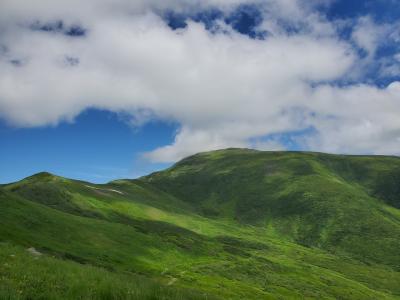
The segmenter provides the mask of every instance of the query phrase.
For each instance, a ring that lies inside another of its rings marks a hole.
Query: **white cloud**
[[[368,56],[374,56],[380,42],[384,41],[387,36],[387,34],[389,27],[387,26],[375,24],[375,23],[371,18],[367,16],[368,17],[361,17],[358,21],[353,31],[352,36],[353,39],[358,46],[363,49],[367,52]]]
[[[396,60],[396,56],[391,57],[387,56],[380,57],[377,53],[379,48],[389,47],[393,43],[397,45],[400,41],[398,38],[398,30],[400,23],[388,24],[385,23],[381,24],[377,24],[369,15],[358,19],[352,33],[352,40],[359,48],[365,51],[365,55],[358,60],[357,67],[353,72],[353,76],[360,76],[372,69],[380,69],[376,77],[393,77],[399,75],[399,65]]]
[[[210,33],[199,23],[189,22],[186,30],[172,31],[154,11],[172,7],[187,10],[199,6],[216,5],[228,10],[241,1],[210,0],[206,1],[128,1],[124,0],[78,1],[39,1],[34,7],[18,0],[6,1],[1,4],[5,9],[0,10],[0,19],[3,25],[0,40],[8,49],[0,58],[0,116],[16,126],[41,126],[71,120],[86,108],[93,107],[131,114],[138,126],[152,117],[177,122],[182,125],[174,143],[154,150],[145,156],[154,161],[174,161],[182,157],[199,151],[230,147],[258,147],[273,149],[281,146],[278,141],[255,145],[251,140],[270,134],[299,130],[313,125],[320,133],[304,139],[305,147],[330,151],[381,152],[385,146],[394,151],[399,142],[392,142],[400,125],[393,115],[400,114],[398,89],[394,83],[386,89],[380,90],[372,86],[335,87],[328,84],[312,87],[314,83],[329,82],[346,77],[359,60],[350,43],[340,40],[335,31],[335,26],[310,8],[304,9],[294,0],[279,1],[269,0],[265,14],[302,23],[306,29],[294,34],[287,34],[278,21],[270,18],[259,27],[269,29],[274,34],[265,40],[253,40],[226,27],[229,33]],[[33,20],[47,21],[61,18],[68,24],[80,24],[89,30],[85,38],[73,38],[59,34],[30,30],[21,25]],[[358,44],[372,52],[374,43],[357,34]],[[80,62],[73,66],[66,63],[66,56]],[[21,67],[9,63],[11,59],[21,60]]]
[[[400,82],[394,82],[385,89],[381,89],[366,85],[353,86],[343,89],[339,89],[331,87],[323,87],[317,90],[313,96],[314,108],[320,113],[318,117],[309,121],[317,127],[319,131],[317,136],[309,137],[306,143],[311,148],[329,152],[360,153],[399,154],[400,120],[398,117],[400,112]]]

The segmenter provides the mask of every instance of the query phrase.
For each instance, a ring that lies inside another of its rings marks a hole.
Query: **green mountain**
[[[194,155],[179,162],[169,169],[134,180],[119,180],[101,185],[58,177],[48,173],[40,173],[15,183],[0,186],[0,299],[11,299],[400,299],[400,158],[379,156],[350,156],[295,152],[266,152],[243,149],[227,149]]]

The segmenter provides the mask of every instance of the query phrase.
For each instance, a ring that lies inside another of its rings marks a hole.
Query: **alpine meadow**
[[[39,173],[18,182],[1,186],[0,203],[0,263],[0,294],[2,299],[303,299],[400,299],[400,204],[399,200],[400,158],[380,156],[350,156],[300,152],[267,152],[243,149],[227,149],[197,154],[184,159],[168,169],[134,180],[118,180],[102,185],[68,179],[47,173]]]

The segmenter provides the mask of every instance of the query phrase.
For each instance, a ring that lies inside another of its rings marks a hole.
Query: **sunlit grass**
[[[187,159],[168,170],[134,181],[122,180],[105,185],[97,185],[60,178],[49,174],[42,174],[0,189],[0,240],[7,243],[0,246],[1,264],[7,264],[7,268],[1,268],[0,298],[36,299],[211,299],[212,295],[227,299],[398,299],[400,295],[399,253],[400,213],[392,204],[392,194],[385,194],[389,200],[375,197],[382,185],[376,185],[372,178],[380,175],[382,170],[393,176],[392,168],[400,167],[399,159],[390,158],[344,157],[297,153],[266,153],[254,151],[230,150],[206,153]],[[34,258],[25,249],[34,247],[44,255]]]

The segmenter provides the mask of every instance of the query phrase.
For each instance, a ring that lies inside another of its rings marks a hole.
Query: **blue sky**
[[[138,177],[168,166],[170,164],[155,164],[143,163],[142,153],[149,151],[162,144],[168,144],[172,142],[176,128],[173,124],[155,122],[149,123],[138,129],[128,124],[122,117],[110,112],[97,110],[87,110],[79,115],[72,123],[62,123],[56,126],[46,126],[34,128],[18,128],[7,126],[3,121],[0,125],[0,134],[2,142],[0,163],[2,167],[1,182],[8,182],[40,172],[45,171],[69,178],[77,178],[94,182],[106,182],[114,179]]]
[[[134,178],[169,166],[182,157],[201,151],[230,147],[249,147],[265,150],[306,150],[338,153],[399,154],[400,150],[400,97],[400,3],[395,0],[334,0],[330,1],[276,0],[254,1],[212,0],[194,6],[183,0],[138,2],[122,0],[119,7],[108,0],[90,1],[81,7],[62,1],[56,6],[44,1],[31,8],[18,0],[5,2],[0,19],[0,183],[12,182],[41,171],[48,171],[62,176],[96,182],[105,182],[119,178]]]

